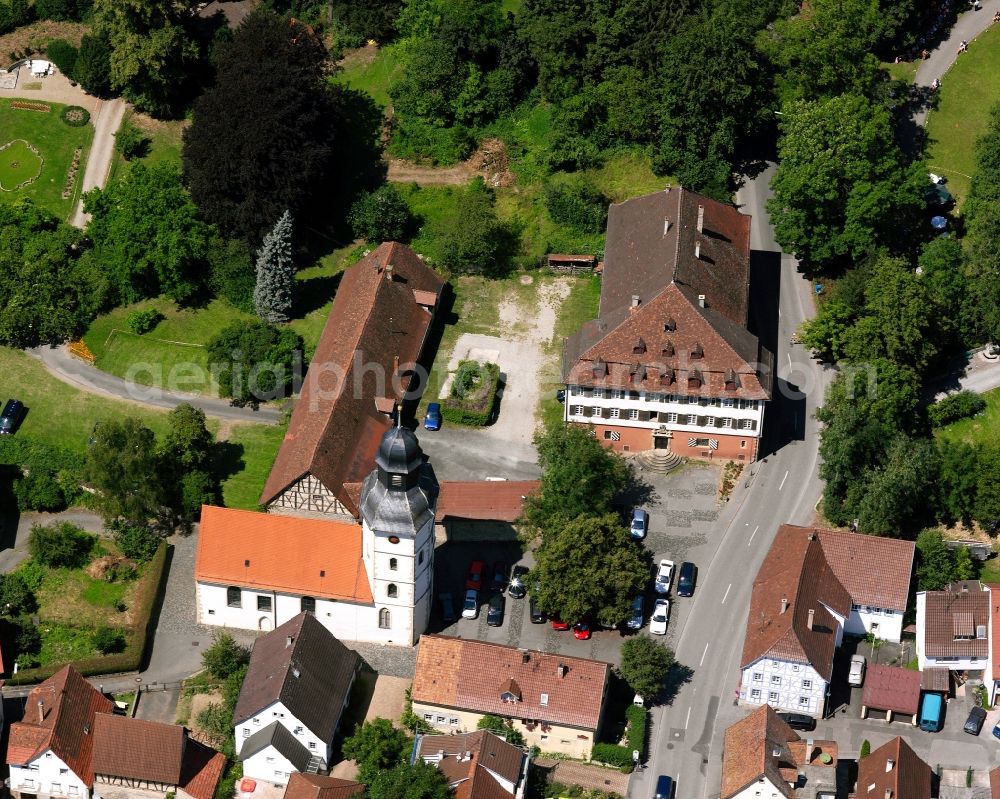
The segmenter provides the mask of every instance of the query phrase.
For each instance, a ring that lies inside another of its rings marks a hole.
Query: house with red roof
[[[530,757],[520,748],[512,745],[494,733],[484,730],[478,730],[472,733],[453,735],[418,735],[413,748],[411,763],[419,759],[434,765],[444,775],[453,794],[458,799],[522,799],[526,789]]]
[[[592,425],[599,440],[619,452],[662,450],[681,456],[755,461],[767,403],[772,396],[773,356],[748,329],[750,218],[731,206],[681,188],[670,189],[625,201],[609,208],[599,315],[566,340],[563,353],[563,379],[566,385],[564,416],[566,422]]]

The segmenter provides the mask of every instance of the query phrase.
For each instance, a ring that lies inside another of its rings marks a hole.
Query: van
[[[23,404],[18,399],[10,399],[7,402],[0,417],[0,434],[9,434],[13,433],[20,419],[23,409]]]
[[[920,711],[919,725],[922,730],[929,732],[936,732],[940,730],[942,725],[943,699],[941,695],[937,693],[925,693],[921,702]]]
[[[684,597],[689,597],[693,595],[694,590],[697,577],[697,568],[692,562],[683,562],[680,568],[677,585],[677,595]]]
[[[673,781],[671,777],[666,775],[660,775],[657,780],[654,796],[654,799],[672,799],[673,793]]]

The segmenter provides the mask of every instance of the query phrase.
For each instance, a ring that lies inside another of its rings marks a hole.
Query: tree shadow
[[[670,667],[664,680],[663,688],[656,700],[660,704],[668,705],[672,703],[683,686],[692,680],[694,673],[693,669],[685,665],[675,661]]]
[[[301,316],[308,314],[321,308],[333,299],[341,281],[343,273],[341,272],[334,275],[320,276],[299,282],[297,286],[296,313]]]
[[[14,481],[22,475],[18,467],[11,465],[0,465],[0,550],[14,547],[16,540],[16,534],[20,516],[17,500],[13,487]]]
[[[243,444],[229,441],[218,441],[213,444],[210,456],[214,474],[221,482],[242,471],[245,467],[244,455],[246,450]]]

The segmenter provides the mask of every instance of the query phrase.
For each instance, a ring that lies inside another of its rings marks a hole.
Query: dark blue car
[[[440,403],[436,402],[431,402],[428,406],[424,419],[424,428],[429,431],[436,431],[440,429],[442,420]]]

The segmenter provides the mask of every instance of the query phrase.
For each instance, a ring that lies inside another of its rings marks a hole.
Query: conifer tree
[[[254,291],[254,304],[257,315],[264,321],[272,323],[288,321],[294,300],[295,272],[292,257],[291,237],[292,233],[292,215],[287,209],[270,232],[265,237],[261,247],[257,254],[256,269],[256,283]]]

